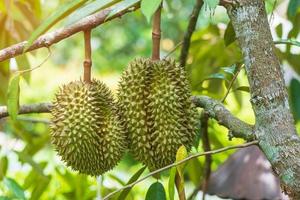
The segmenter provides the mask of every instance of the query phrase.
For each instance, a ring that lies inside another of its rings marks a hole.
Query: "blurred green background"
[[[9,117],[0,120],[0,199],[71,199],[78,200],[93,199],[103,196],[125,184],[129,179],[142,165],[132,159],[130,155],[126,155],[117,167],[101,177],[90,177],[73,172],[62,163],[50,144],[49,124],[50,114],[31,114],[19,116],[17,121],[11,121]],[[225,8],[218,6],[214,11],[205,6],[201,10],[196,30],[193,35],[187,64],[187,68],[193,95],[203,94],[221,100],[225,94],[229,83],[233,76],[231,72],[235,65],[242,62],[242,57],[236,41],[226,47],[224,37],[229,20]],[[151,57],[151,26],[139,10],[129,14],[93,29],[92,36],[93,63],[92,76],[106,83],[114,92],[117,88],[120,75],[130,61],[137,57]],[[51,56],[41,68],[33,71],[21,81],[20,90],[20,104],[25,104],[51,101],[60,85],[71,81],[80,79],[83,73],[84,44],[82,32],[51,46]],[[28,39],[33,30],[48,16],[65,1],[61,0],[44,1],[36,0],[5,0],[0,2],[0,49]],[[182,40],[187,27],[189,16],[194,6],[195,0],[167,0],[164,5],[162,16],[162,29],[161,52],[162,57],[166,56]],[[266,4],[274,40],[299,38],[300,11],[298,12],[299,1],[267,0]],[[300,47],[282,44],[276,46],[278,55],[281,62],[290,95],[291,107],[300,133],[300,77]],[[40,49],[33,52],[0,63],[0,105],[6,105],[6,100],[7,87],[9,78],[14,71],[27,69],[38,65],[46,58],[48,53],[47,49]],[[242,69],[225,103],[226,107],[241,119],[254,125],[254,117],[249,100],[248,85],[244,69]],[[202,181],[204,158],[199,158],[189,162],[185,171],[187,197]],[[209,133],[212,149],[244,142],[238,139],[228,140],[228,130],[218,124],[213,120],[209,120]],[[157,180],[150,178],[134,187],[127,199],[143,199],[149,185]],[[213,156],[212,170],[216,170],[219,165],[224,162],[233,151],[229,151]],[[162,182],[167,189],[168,172],[163,173]],[[180,47],[169,56],[178,60],[180,52]],[[65,26],[67,20],[63,20],[49,31]],[[199,143],[192,151],[203,151],[200,138]]]

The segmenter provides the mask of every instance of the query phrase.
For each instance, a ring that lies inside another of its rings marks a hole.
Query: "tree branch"
[[[245,140],[250,141],[255,139],[255,135],[253,133],[253,126],[248,124],[244,122],[232,115],[232,113],[225,108],[223,104],[209,97],[205,96],[193,96],[192,98],[192,102],[198,107],[204,108],[210,117],[215,119],[219,122],[218,123],[228,128],[229,129],[232,136],[245,139]]]
[[[32,104],[24,105],[20,106],[19,113],[20,114],[40,113],[46,113],[50,112],[52,105],[51,103],[38,103],[36,104]],[[9,114],[6,106],[0,106],[0,119],[5,117],[9,116]]]
[[[195,29],[200,11],[203,5],[203,0],[196,0],[196,3],[193,9],[189,22],[187,30],[184,36],[183,43],[180,56],[180,64],[183,68],[186,64],[186,62],[188,55],[190,45],[191,37]]]
[[[26,52],[28,52],[44,47],[48,47],[52,45],[81,31],[92,29],[102,24],[112,20],[120,17],[139,8],[139,3],[127,10],[122,11],[115,15],[107,19],[107,18],[112,8],[108,8],[87,17],[74,24],[43,35],[38,38],[28,49]],[[10,58],[12,58],[24,53],[23,52],[24,48],[27,42],[25,41],[0,50],[0,62]]]
[[[255,135],[253,133],[253,126],[246,123],[242,121],[234,116],[225,108],[223,104],[209,97],[205,96],[193,96],[191,99],[194,104],[198,107],[203,108],[210,117],[216,119],[218,123],[228,128],[233,137],[243,138],[248,141],[251,141],[255,139]],[[49,113],[52,106],[52,103],[38,103],[36,104],[32,104],[24,105],[20,106],[19,114],[40,113]],[[0,106],[0,119],[9,116],[6,106]]]
[[[139,183],[154,175],[171,168],[174,167],[175,167],[192,159],[202,156],[215,154],[230,150],[234,149],[243,148],[253,145],[257,145],[258,143],[258,141],[252,141],[252,142],[241,144],[242,145],[229,146],[215,150],[209,151],[208,152],[198,153],[191,155],[188,157],[178,162],[171,164],[159,169],[152,172],[134,182],[116,190],[105,196],[103,200],[107,200],[112,197],[112,196],[125,189],[130,188]]]
[[[259,141],[259,146],[264,153],[271,164],[275,174],[280,178],[282,189],[288,194],[290,199],[300,199],[300,138],[296,131],[292,114],[289,107],[288,94],[279,60],[276,55],[273,41],[269,25],[264,0],[238,0],[238,4],[226,6],[230,18],[245,61],[245,67],[249,83],[252,107],[254,111],[256,122],[254,131],[256,136]]]

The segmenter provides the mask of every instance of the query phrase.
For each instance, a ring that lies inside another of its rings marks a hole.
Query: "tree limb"
[[[223,104],[209,97],[205,96],[193,96],[191,100],[196,106],[204,109],[210,117],[216,119],[219,123],[229,129],[233,137],[243,138],[248,141],[251,141],[255,139],[253,132],[253,126],[248,124],[233,116],[231,112],[226,109]],[[24,105],[20,106],[19,114],[40,113],[49,113],[52,106],[52,103],[38,103],[36,104],[32,104]],[[9,116],[6,106],[0,106],[0,119]]]
[[[275,174],[280,178],[282,189],[288,194],[290,199],[300,199],[300,139],[296,131],[294,120],[289,107],[288,94],[279,60],[276,55],[264,2],[263,0],[238,0],[238,4],[226,6],[230,18],[245,61],[245,67],[249,83],[252,107],[254,111],[256,122],[254,131],[256,136],[259,141],[259,146],[264,153],[271,164]]]
[[[186,64],[186,62],[188,55],[190,45],[191,37],[195,29],[200,11],[203,5],[203,0],[196,0],[196,3],[193,9],[189,22],[187,30],[184,36],[183,43],[180,56],[180,65],[184,67]]]
[[[50,112],[52,105],[51,103],[38,103],[36,104],[32,104],[24,105],[20,106],[19,113],[20,114],[40,113],[46,113]],[[5,117],[9,116],[9,114],[6,106],[0,106],[0,119]]]
[[[206,96],[193,96],[192,98],[192,102],[198,107],[204,108],[210,117],[215,119],[219,122],[218,123],[228,128],[233,137],[242,138],[248,141],[254,140],[255,136],[253,132],[253,126],[246,123],[242,121],[236,117],[232,115],[232,113],[225,108],[223,104],[218,101]]]
[[[229,146],[215,150],[205,152],[201,153],[198,153],[191,155],[188,157],[180,161],[166,166],[162,168],[156,170],[150,173],[134,182],[116,190],[110,193],[106,196],[102,199],[104,200],[107,200],[111,198],[114,195],[123,190],[127,188],[131,188],[135,185],[141,182],[154,175],[171,168],[179,165],[195,158],[202,156],[215,154],[230,150],[234,149],[243,148],[253,145],[257,145],[258,143],[258,141],[252,141],[252,142],[241,144],[242,145]]]
[[[102,24],[112,20],[120,17],[127,13],[134,11],[139,8],[139,4],[137,4],[129,9],[122,11],[111,17],[107,19],[107,18],[112,8],[103,9],[102,11],[86,17],[78,22],[71,25],[40,36],[28,49],[26,52],[28,52],[44,47],[48,47],[52,45],[81,31],[92,29]],[[10,58],[12,58],[24,53],[23,52],[27,41],[25,41],[0,50],[0,62]]]

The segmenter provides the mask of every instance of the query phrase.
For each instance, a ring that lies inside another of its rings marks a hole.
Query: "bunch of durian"
[[[119,162],[127,147],[135,158],[145,164],[151,171],[175,162],[177,149],[183,144],[189,149],[193,142],[197,125],[196,118],[197,112],[190,99],[190,90],[184,69],[171,60],[155,61],[143,58],[132,61],[122,75],[117,94],[117,102],[114,101],[112,93],[103,83],[93,80],[90,84],[80,81],[72,82],[62,87],[56,95],[52,111],[52,141],[58,153],[68,166],[79,172],[92,175],[100,175],[111,169]]]

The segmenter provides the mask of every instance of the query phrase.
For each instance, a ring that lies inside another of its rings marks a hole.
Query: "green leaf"
[[[5,156],[3,156],[0,161],[0,181],[3,180],[4,176],[5,177],[8,166],[8,158]]]
[[[130,184],[137,180],[142,174],[146,168],[146,166],[143,167],[136,172],[130,179],[127,183],[126,185]],[[130,191],[131,191],[132,187],[131,188],[127,188],[122,191],[118,198],[118,200],[125,200]]]
[[[21,55],[16,57],[16,61],[18,66],[18,70],[25,70],[30,69],[30,64],[26,55],[24,54]],[[22,74],[22,75],[28,84],[30,80],[30,73],[26,73]]]
[[[163,186],[160,182],[156,182],[152,184],[149,188],[147,192],[145,200],[166,200],[166,196],[165,191]]]
[[[241,86],[239,87],[234,89],[233,91],[241,91],[248,92],[249,94],[250,90],[249,86]]]
[[[176,163],[186,158],[188,154],[186,149],[184,145],[181,145],[178,149],[176,155]],[[186,163],[183,163],[181,164],[176,167],[179,175],[182,179],[183,177],[183,172],[184,168],[186,165]]]
[[[141,3],[141,10],[144,15],[146,18],[149,23],[150,21],[150,20],[155,11],[157,10],[160,5],[162,1],[163,0],[142,0]]]
[[[224,38],[225,46],[228,46],[236,40],[236,36],[231,22],[228,23],[230,24],[228,24],[224,34]]]
[[[168,189],[169,197],[170,200],[174,200],[175,188],[175,178],[176,174],[177,170],[176,172],[176,167],[172,167],[174,168],[171,168],[170,173],[168,185]]]
[[[289,19],[293,19],[296,15],[298,11],[300,4],[300,0],[290,0],[289,3],[287,12],[288,16]]]
[[[106,20],[115,15],[121,12],[130,8],[139,2],[141,0],[125,0],[117,4],[116,5],[106,18]]]
[[[114,174],[108,174],[109,177],[114,180],[120,184],[124,186],[125,184],[125,182],[117,176]]]
[[[48,30],[59,21],[64,18],[70,14],[75,10],[80,7],[86,2],[89,0],[71,0],[61,6],[57,9],[34,31],[29,38],[25,48],[24,51],[26,51],[39,36],[44,33]]]
[[[219,4],[219,0],[204,0],[205,7],[206,5],[209,9],[214,10],[217,6]]]
[[[299,80],[293,78],[290,84],[290,95],[291,105],[295,120],[300,120],[300,88],[300,84]]]
[[[20,73],[15,73],[11,78],[9,82],[7,94],[7,106],[8,112],[10,116],[13,120],[16,120],[19,110],[19,96],[20,90],[19,85],[20,77]]]
[[[276,29],[276,33],[279,38],[281,38],[283,33],[283,27],[281,22],[278,26],[277,24],[275,31]]]
[[[69,16],[67,20],[66,25],[69,25],[74,23],[77,22],[85,17],[103,9],[104,9],[121,1],[122,0],[97,0],[95,1],[90,3],[85,6],[84,6],[73,13]]]
[[[237,67],[236,64],[234,64],[228,67],[222,67],[221,69],[225,72],[229,74],[234,75],[236,71]]]
[[[213,79],[219,79],[226,80],[226,78],[224,74],[219,73],[215,73],[210,75],[204,80]]]
[[[47,177],[40,177],[38,181],[39,184],[36,184],[31,194],[31,196],[30,200],[39,200],[41,196],[45,191],[46,190],[48,185],[49,185],[51,177],[49,176],[45,176]]]
[[[4,178],[4,182],[3,180],[5,186],[13,193],[16,198],[21,199],[26,199],[25,196],[24,191],[20,185],[14,180],[10,178]]]

